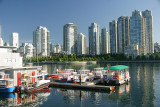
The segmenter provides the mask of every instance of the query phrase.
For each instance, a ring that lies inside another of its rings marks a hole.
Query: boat
[[[36,87],[33,87],[29,88],[28,86],[28,89],[25,89],[25,93],[35,93],[42,92],[46,92],[50,91],[50,90],[48,86],[49,86],[49,81],[48,83],[44,83]]]
[[[42,92],[46,92],[50,91],[49,87],[48,87],[50,83],[50,80],[46,80],[45,75],[46,77],[46,73],[42,72],[39,73],[42,73],[36,76],[30,76],[30,78],[34,78],[38,79],[37,82],[36,82],[33,84],[27,85],[27,87],[21,87],[21,90],[25,92],[26,93],[31,93]]]
[[[0,93],[10,93],[15,92],[15,88],[14,83],[13,85],[14,80],[9,78],[9,74],[2,74],[1,72],[0,77]]]
[[[97,80],[103,78],[104,73],[105,75],[106,69],[105,71],[103,67],[100,68],[94,68],[93,75],[94,73],[94,80]]]
[[[113,66],[104,68],[104,70],[109,70],[103,75],[103,79],[106,84],[117,85],[119,85],[127,82],[130,81],[129,71],[129,67],[125,65],[115,65],[117,66]]]
[[[56,73],[50,74],[47,76],[55,79],[58,79],[63,77],[63,74],[76,74],[77,72],[76,73],[74,69],[70,69],[58,70],[57,68]]]
[[[41,79],[43,74],[44,78],[47,78],[48,77],[48,73],[47,70],[43,69],[45,70],[40,70],[39,73],[39,75],[41,75],[40,77]]]
[[[58,76],[55,81],[57,82],[64,83],[73,83],[74,75],[78,73],[73,71],[76,71],[73,69],[65,69],[63,70],[62,70],[58,72]]]
[[[90,72],[90,70],[85,69],[87,70],[83,69],[85,70],[80,70],[77,72],[78,73],[74,75],[74,79],[73,83],[81,83],[79,82],[83,83],[88,82],[93,80],[93,76],[94,77],[92,72]]]
[[[53,78],[58,78],[58,76],[60,69],[59,71],[57,68],[56,73],[50,74],[48,74],[48,77]]]

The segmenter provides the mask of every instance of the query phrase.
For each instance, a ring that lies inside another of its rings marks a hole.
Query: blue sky
[[[78,32],[81,32],[86,35],[88,40],[88,28],[91,24],[92,22],[96,22],[100,27],[100,31],[103,27],[107,27],[108,30],[109,28],[109,22],[113,20],[117,20],[120,16],[124,15],[125,16],[130,16],[132,15],[132,11],[136,9],[142,11],[148,9],[152,11],[153,19],[153,25],[154,42],[159,42],[160,44],[160,37],[159,39],[160,33],[160,0],[0,0],[0,24],[2,27],[2,37],[5,41],[9,41],[9,35],[13,32],[18,32],[19,34],[20,42],[26,42],[33,39],[33,32],[37,27],[41,25],[46,27],[50,30],[50,34],[51,42],[55,44],[60,43],[62,46],[63,40],[63,26],[68,23],[72,22],[76,24],[78,28]]]

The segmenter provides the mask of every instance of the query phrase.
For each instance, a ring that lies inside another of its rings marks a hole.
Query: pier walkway
[[[50,87],[62,88],[69,89],[73,89],[84,90],[88,90],[103,91],[111,91],[115,90],[115,86],[110,86],[96,85],[92,84],[94,85],[90,85],[82,84],[83,85],[72,83],[63,83],[55,82],[51,82],[49,86]]]

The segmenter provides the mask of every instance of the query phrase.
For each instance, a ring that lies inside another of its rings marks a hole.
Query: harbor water
[[[131,80],[128,84],[125,84],[120,86],[116,86],[116,87],[115,91],[111,92],[84,91],[78,90],[71,90],[55,88],[51,88],[51,91],[46,93],[39,93],[23,95],[24,94],[20,95],[16,93],[11,95],[1,95],[0,100],[0,106],[4,106],[4,104],[10,104],[15,106],[19,106],[20,104],[26,106],[49,107],[53,106],[64,107],[86,107],[90,106],[97,107],[105,107],[103,106],[112,107],[159,107],[160,105],[160,84],[159,86],[160,80],[160,63],[113,63],[111,64],[100,64],[78,65],[68,65],[46,64],[40,65],[44,68],[42,69],[47,69],[49,74],[56,72],[56,69],[77,69],[75,70],[84,69],[90,69],[91,71],[96,67],[105,67],[115,65],[126,65],[130,67],[129,69]]]

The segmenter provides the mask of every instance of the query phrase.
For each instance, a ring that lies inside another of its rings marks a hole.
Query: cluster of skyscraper
[[[110,33],[110,48],[111,53],[123,53],[129,56],[133,56],[133,57],[137,55],[144,55],[152,53],[154,53],[153,38],[153,19],[151,11],[147,10],[141,12],[137,10],[136,10],[132,12],[132,16],[130,18],[126,16],[122,16],[118,18],[118,21],[115,21],[115,20],[109,23]]]
[[[103,28],[101,31],[101,37],[99,31],[99,27],[96,23],[92,23],[90,27],[88,28],[89,44],[89,54],[94,55],[113,53],[111,54],[120,53],[125,54],[129,56],[135,57],[138,55],[144,55],[155,52],[154,51],[153,44],[153,19],[151,11],[147,10],[141,12],[137,10],[136,10],[132,12],[132,16],[130,17],[126,16],[122,16],[118,18],[118,21],[113,20],[112,22],[109,22],[109,31],[108,33],[107,28]],[[77,38],[77,27],[74,23],[69,23],[64,26],[63,45],[65,53],[66,52],[69,54],[86,54],[87,51],[83,52],[82,50],[86,50],[87,48],[86,43],[86,39],[83,40],[81,35],[83,34],[81,33],[80,33]],[[85,35],[84,38],[86,38]]]
[[[10,46],[13,46],[19,48],[19,52],[20,52],[22,56],[27,57],[31,57],[39,55],[42,56],[49,56],[51,52],[59,53],[63,51],[64,52],[68,54],[78,54],[76,55],[86,54],[95,55],[111,53],[113,54],[120,53],[125,54],[129,56],[135,57],[138,55],[144,55],[152,53],[154,53],[153,38],[153,19],[151,11],[147,10],[141,12],[137,10],[136,10],[132,12],[132,16],[130,17],[126,16],[122,16],[118,18],[118,21],[114,20],[111,22],[109,22],[109,31],[104,27],[101,31],[101,35],[99,32],[99,27],[100,26],[95,23],[90,23],[92,24],[88,27],[89,47],[87,51],[87,42],[86,37],[85,35],[81,33],[77,34],[77,27],[75,24],[71,23],[64,25],[63,30],[63,47],[59,44],[53,47],[53,46],[50,42],[50,32],[46,27],[40,26],[33,32],[33,44],[31,43],[24,43],[19,47],[19,44],[18,33],[12,33],[11,37]],[[1,35],[1,26],[0,29],[0,46],[2,46],[3,45],[3,41]],[[7,43],[4,45],[8,46],[10,45]]]

